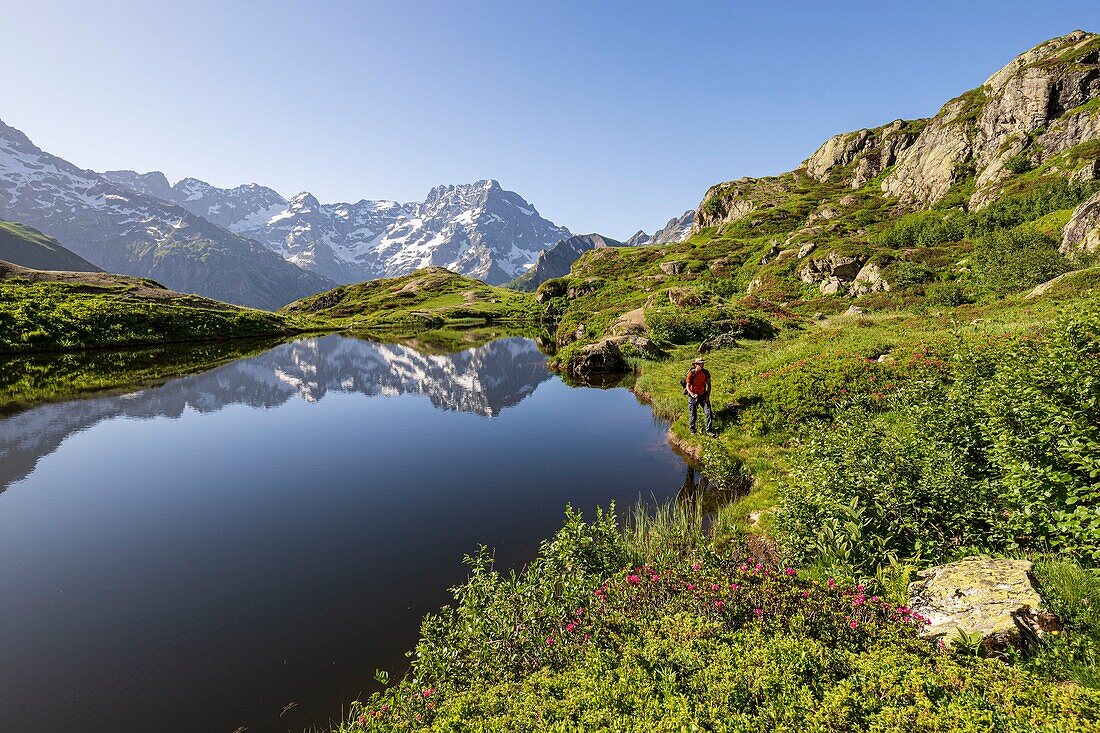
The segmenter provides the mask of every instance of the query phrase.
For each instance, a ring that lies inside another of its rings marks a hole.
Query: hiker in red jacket
[[[689,430],[694,435],[696,431],[696,423],[697,407],[702,406],[706,418],[705,429],[705,434],[712,437],[716,435],[712,429],[713,415],[710,401],[711,381],[711,374],[704,367],[704,361],[701,357],[693,361],[684,381],[684,389],[689,398]]]

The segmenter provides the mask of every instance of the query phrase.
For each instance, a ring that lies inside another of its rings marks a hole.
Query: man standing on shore
[[[710,401],[711,381],[711,374],[704,367],[704,359],[696,358],[686,376],[684,383],[685,391],[689,398],[689,429],[692,434],[696,434],[696,419],[698,407],[702,407],[706,418],[705,427],[705,434],[711,437],[717,436],[712,429],[712,410]]]

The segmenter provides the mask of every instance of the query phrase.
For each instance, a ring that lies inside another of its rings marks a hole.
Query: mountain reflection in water
[[[296,398],[315,403],[331,392],[358,393],[369,396],[424,395],[440,410],[454,410],[493,417],[527,397],[550,376],[545,358],[533,341],[523,338],[505,338],[453,354],[426,354],[404,345],[372,342],[330,334],[280,345],[258,356],[237,361],[195,376],[176,379],[160,386],[126,394],[42,405],[0,420],[0,491],[29,474],[42,457],[51,453],[71,434],[112,418],[179,418],[187,409],[206,414],[234,403],[259,408],[273,408]]]

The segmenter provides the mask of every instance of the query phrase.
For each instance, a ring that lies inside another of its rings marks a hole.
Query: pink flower
[[[716,608],[721,609],[724,605],[724,601],[720,599],[714,601],[714,604]]]
[[[435,692],[435,688],[427,688],[422,691],[422,694],[425,699],[430,697]]]
[[[360,725],[365,725],[367,721],[367,715],[363,714],[359,716],[358,721]]]
[[[811,593],[807,590],[802,592],[802,598],[805,598],[803,599],[809,598],[810,594]]]
[[[548,637],[545,642],[547,646],[551,646],[555,643],[552,637]]]
[[[692,567],[694,571],[698,572],[700,570],[701,566],[699,563],[695,563]]]
[[[582,606],[574,611],[574,615],[576,616],[580,616],[584,614],[585,610]]]
[[[696,588],[695,584],[689,583],[685,587],[690,591],[694,591]]]
[[[758,607],[754,609],[754,613],[757,617],[761,617],[763,614],[763,609]]]
[[[835,589],[837,584],[834,578],[829,578],[827,582],[828,585],[830,589]]]
[[[388,712],[389,708],[388,704],[383,704],[381,708],[381,712],[383,713]]]
[[[736,591],[738,590],[740,586],[736,583],[732,583],[730,586],[731,591]]]
[[[566,629],[568,632],[572,632],[576,628],[576,624],[572,622],[571,622],[567,624]]]
[[[651,576],[651,581],[653,582],[657,582],[660,580],[660,576],[655,574]]]
[[[626,579],[628,583],[633,585],[637,585],[641,582],[641,578],[638,575],[632,574],[627,575]]]
[[[849,624],[850,628],[854,629],[858,628],[859,624],[857,620],[851,620]]]
[[[589,641],[591,639],[591,635],[587,633],[586,632],[583,636],[583,640],[585,641]]]
[[[746,572],[748,568],[747,567],[747,566],[743,564],[738,567],[740,572]]]
[[[798,571],[794,568],[788,567],[785,571],[786,574],[791,577],[796,576]]]
[[[716,584],[712,584],[712,589],[713,591],[717,591],[719,589],[719,585],[715,583]]]
[[[754,567],[756,569],[755,570],[759,571],[763,570],[763,565],[759,563],[756,563]]]
[[[417,721],[422,721],[422,717],[423,717],[421,713],[417,713],[416,718]]]

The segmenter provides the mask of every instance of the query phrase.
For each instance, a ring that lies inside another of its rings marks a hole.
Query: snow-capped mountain
[[[691,231],[695,216],[695,210],[689,210],[680,216],[670,219],[664,227],[652,235],[648,235],[641,229],[626,241],[626,246],[641,246],[680,242],[687,238]]]
[[[27,224],[60,241],[63,246],[109,272],[153,278],[171,288],[253,307],[273,308],[334,286],[330,280],[299,268],[260,245],[164,199],[119,185],[92,171],[82,169],[37,147],[21,132],[0,121],[0,218]]]
[[[170,186],[161,172],[141,174],[130,171],[110,171],[103,175],[118,184],[149,195],[165,198],[227,229],[260,242],[292,262],[342,283],[405,274],[422,266],[437,265],[498,285],[523,273],[540,251],[569,236],[569,231],[541,217],[533,206],[516,193],[502,189],[496,181],[484,180],[472,184],[432,188],[424,202],[402,203],[386,200],[323,204],[307,191],[287,200],[272,189],[254,184],[224,190],[190,177]]]

